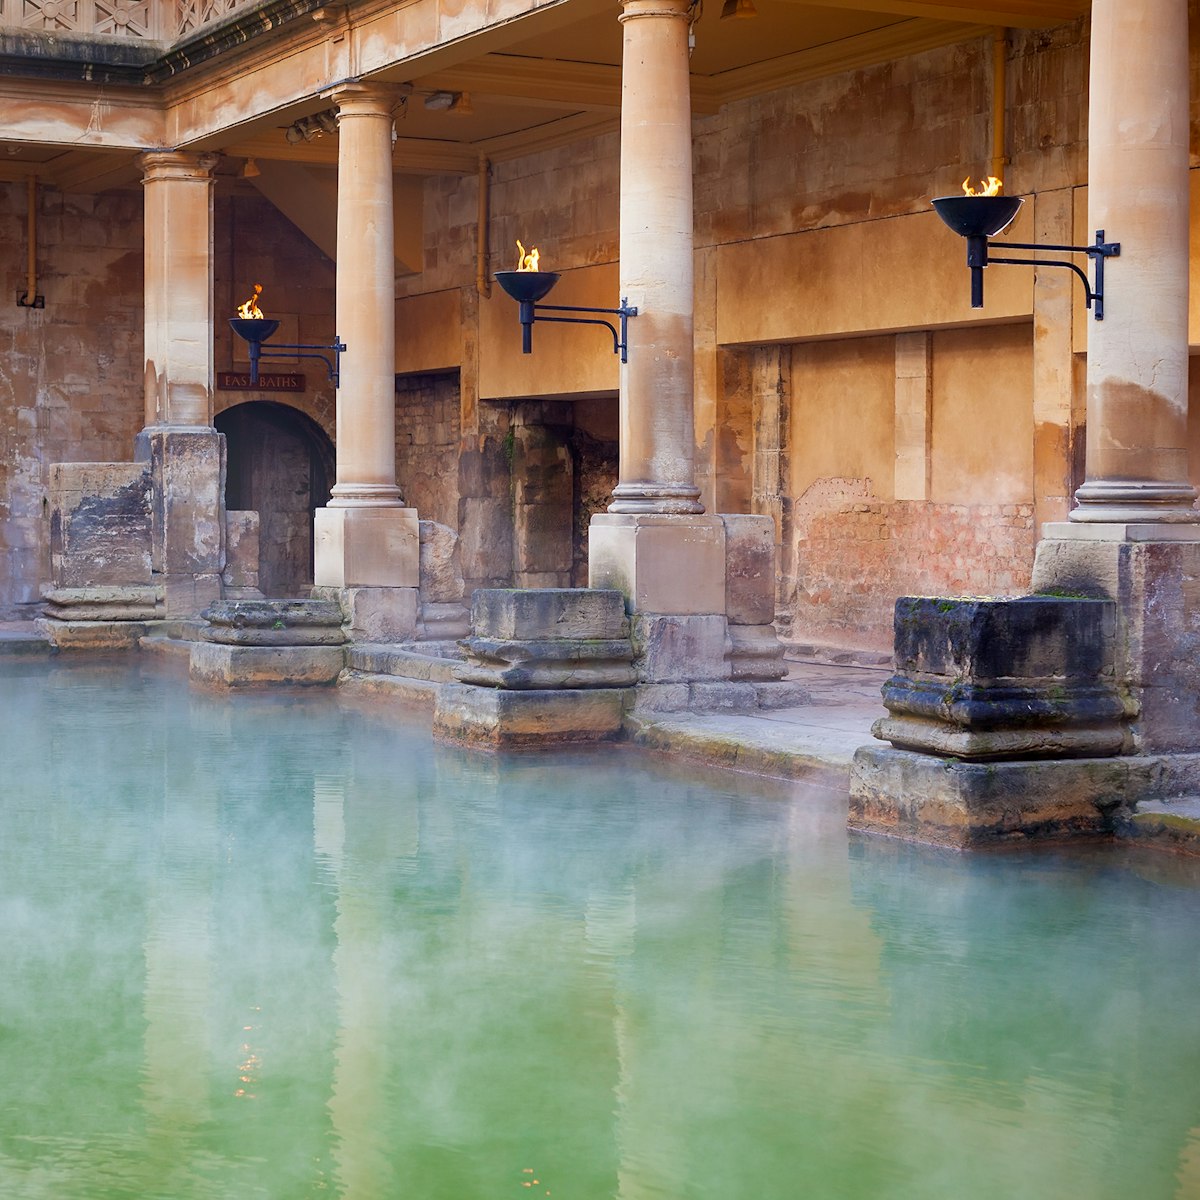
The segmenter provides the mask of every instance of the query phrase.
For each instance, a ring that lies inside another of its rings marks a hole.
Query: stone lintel
[[[189,660],[189,678],[195,683],[212,687],[247,688],[282,685],[310,686],[335,684],[344,665],[345,647],[320,645],[294,646],[229,645],[199,640],[191,644]]]
[[[346,588],[368,587],[381,588],[417,588],[419,584],[420,534],[417,510],[396,506],[320,507],[315,513],[315,583],[317,587]]]
[[[615,739],[621,730],[628,691],[616,688],[532,690],[516,691],[449,683],[439,689],[433,727],[435,738],[487,750],[519,748],[543,748],[574,742],[595,742]]]
[[[1010,843],[1110,835],[1116,812],[1129,810],[1137,800],[1151,793],[1161,772],[1157,761],[1137,757],[1085,758],[975,763],[875,745],[860,747],[852,761],[848,825],[853,830],[963,849]]]
[[[726,600],[725,525],[719,516],[599,513],[592,516],[589,531],[589,585],[593,588],[615,588],[623,594],[630,612],[681,615],[725,614]]]

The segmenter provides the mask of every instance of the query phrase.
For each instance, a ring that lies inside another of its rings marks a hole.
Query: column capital
[[[347,116],[390,117],[412,90],[410,85],[395,85],[354,80],[341,83],[322,94],[322,98],[329,100],[335,105],[339,122]]]
[[[618,18],[621,23],[634,19],[643,18],[681,19],[690,21],[694,5],[691,0],[622,0],[622,11]]]
[[[144,152],[138,158],[143,183],[169,180],[214,182],[212,172],[221,157],[218,153],[199,153],[169,150],[153,150]]]

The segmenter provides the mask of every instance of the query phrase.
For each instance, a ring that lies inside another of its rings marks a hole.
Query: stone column
[[[145,389],[145,426],[212,427],[213,410],[213,200],[215,155],[154,151],[141,155],[144,191]]]
[[[640,314],[629,322],[629,362],[621,367],[620,408],[620,469],[610,513],[700,513],[699,490],[694,481],[693,352],[693,235],[692,146],[688,47],[688,0],[623,0],[623,29],[620,226],[620,291]]]
[[[145,212],[144,253],[145,428],[138,439],[136,457],[151,464],[151,562],[153,582],[161,589],[166,617],[190,617],[221,596],[221,573],[225,564],[225,438],[213,428],[214,365],[213,354],[213,201],[215,155],[154,151],[142,155]]]
[[[694,316],[692,164],[687,0],[623,0],[623,53],[620,264],[621,292],[639,311],[629,322],[628,362],[621,370],[620,478],[607,513],[594,515],[589,530],[589,586],[620,589],[635,613],[668,615],[661,638],[647,625],[638,636],[647,647],[646,660],[654,659],[653,642],[663,642],[656,680],[727,678],[728,666],[723,660],[725,631],[725,530],[719,518],[704,515],[694,477]]]
[[[351,82],[328,93],[337,109],[339,138],[336,304],[337,332],[349,349],[342,356],[337,405],[337,469],[330,504],[316,513],[315,586],[340,589],[351,606],[352,631],[358,637],[394,640],[415,631],[419,551],[417,511],[404,507],[395,471],[395,312],[392,150],[393,111],[398,93],[385,85]],[[381,589],[411,591],[412,596],[382,595]]]
[[[1087,373],[1087,477],[1069,519],[1074,522],[1191,522],[1200,518],[1192,506],[1196,493],[1189,483],[1186,440],[1187,404],[1189,221],[1188,153],[1189,127],[1188,3],[1184,0],[1095,0],[1092,11],[1089,143],[1089,238],[1097,229],[1121,245],[1121,256],[1106,263],[1105,320],[1089,322]]]

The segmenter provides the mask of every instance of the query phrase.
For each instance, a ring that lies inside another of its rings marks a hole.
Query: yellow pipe
[[[476,285],[478,294],[485,299],[491,296],[491,284],[487,273],[489,250],[490,194],[491,164],[487,157],[481,155],[479,161],[478,184],[477,247],[477,270]]]
[[[34,306],[37,293],[37,244],[36,239],[37,217],[37,175],[29,175],[27,182],[27,272],[26,291],[23,300],[24,304],[30,307]]]
[[[993,35],[993,117],[992,124],[993,142],[990,174],[1003,182],[1005,166],[1008,160],[1005,154],[1006,132],[1006,85],[1007,63],[1007,27],[996,26]]]

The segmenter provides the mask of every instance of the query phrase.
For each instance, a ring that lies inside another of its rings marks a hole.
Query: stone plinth
[[[340,605],[319,600],[245,600],[217,602],[202,613],[205,624],[190,651],[189,676],[195,682],[211,686],[246,687],[283,684],[302,685],[327,685],[336,682],[344,664],[345,644]]]
[[[461,567],[461,556],[458,533],[448,526],[429,520],[420,520],[419,525],[420,548],[419,555],[419,610],[416,631],[417,639],[424,641],[436,641],[456,639],[467,635],[470,630],[469,611],[464,601],[465,585]]]
[[[315,585],[319,587],[344,588],[367,587],[416,588],[419,584],[420,542],[419,522],[415,509],[389,506],[365,507],[327,507],[318,509],[315,516]]]
[[[134,649],[147,631],[147,623],[162,616],[157,590],[152,586],[110,586],[67,588],[51,587],[42,589],[46,615],[36,621],[37,631],[57,649]]]
[[[605,740],[618,735],[635,675],[624,600],[619,591],[588,589],[478,589],[472,602],[472,635],[462,642],[468,659],[458,672],[459,683],[440,689],[434,721],[434,736],[490,749]]]
[[[725,527],[719,516],[604,513],[593,515],[589,528],[589,586],[594,589],[616,589],[625,595],[630,611],[672,615],[725,614]]]
[[[848,826],[853,830],[964,849],[1004,843],[1107,835],[1112,832],[1115,814],[1127,810],[1154,786],[1158,764],[1134,757],[1003,762],[970,762],[881,746],[863,746],[856,752],[851,769]]]
[[[260,517],[258,511],[226,511],[226,560],[222,578],[223,598],[253,600],[263,599],[259,586],[260,548]]]
[[[397,643],[411,641],[417,633],[419,605],[417,587],[350,587],[344,588],[314,587],[312,594],[314,598],[338,605],[342,611],[344,624],[350,641],[357,643]]]
[[[1116,606],[1115,675],[1138,709],[1132,728],[1138,753],[1193,751],[1200,740],[1200,544],[1193,525],[1049,525],[1037,551],[1033,579],[1034,590],[1067,592],[1111,598]]]
[[[731,679],[749,681],[770,681],[782,679],[787,673],[782,644],[773,625],[776,585],[775,521],[770,515],[742,514],[718,514],[725,530],[725,613],[727,624],[726,658]]]
[[[1031,596],[1014,599],[899,598],[895,610],[895,673],[883,687],[883,701],[890,715],[874,725],[875,736],[902,748],[972,760],[1106,756],[1131,750],[1124,700],[1115,687],[1113,662],[1115,615],[1113,604],[1097,600]]]
[[[144,463],[62,463],[51,466],[49,483],[51,572],[55,587],[69,589],[150,584],[151,578],[151,477]]]
[[[523,590],[479,589],[472,603],[472,636],[461,642],[468,659],[457,675],[462,683],[512,690],[611,688],[631,686],[635,681],[633,653],[623,599],[619,592],[575,589],[545,589]]]
[[[621,689],[609,688],[534,690],[515,691],[464,684],[444,685],[439,691],[433,729],[435,738],[487,749],[546,748],[567,743],[597,742],[614,739],[621,730],[626,693]]]

